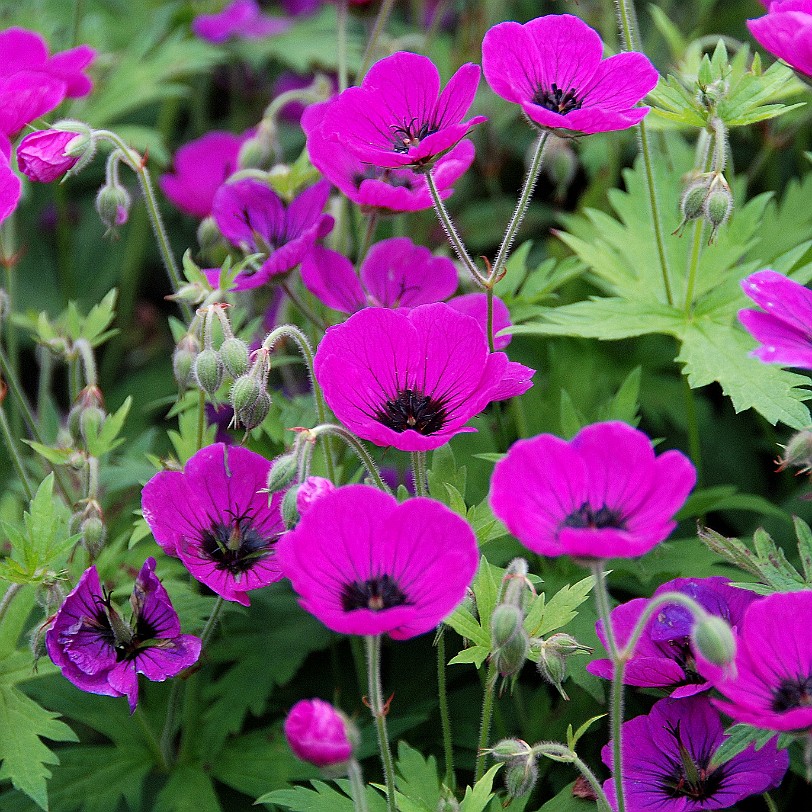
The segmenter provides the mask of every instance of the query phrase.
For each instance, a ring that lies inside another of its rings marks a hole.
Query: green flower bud
[[[508,795],[512,798],[517,799],[529,793],[534,787],[538,779],[538,769],[535,759],[528,759],[521,762],[514,763],[507,766],[505,774],[505,784]]]
[[[691,637],[692,644],[697,652],[710,663],[720,666],[730,665],[735,661],[737,645],[735,636],[727,622],[722,617],[707,614],[697,621],[692,630]]]
[[[98,516],[90,516],[83,520],[80,526],[80,531],[83,543],[92,558],[95,559],[100,552],[106,539],[106,530],[103,521]]]
[[[178,342],[173,353],[172,363],[174,376],[178,385],[181,390],[185,390],[193,380],[193,369],[195,360],[200,350],[200,345],[197,339],[192,334],[187,334]]]
[[[512,641],[515,637],[523,634],[523,615],[520,609],[515,606],[505,604],[501,604],[496,606],[491,617],[491,629],[493,648],[497,649]]]
[[[267,487],[268,494],[271,494],[284,488],[294,479],[297,473],[297,461],[294,454],[287,454],[277,458],[274,462],[268,474]]]
[[[532,756],[532,748],[528,743],[522,740],[509,738],[501,740],[487,751],[496,761],[503,762],[513,761],[519,759],[523,760]]]
[[[563,689],[562,684],[567,676],[567,670],[565,656],[554,648],[550,648],[545,645],[541,649],[538,664],[538,671],[543,680],[556,688],[564,699],[568,701],[569,697]]]
[[[783,447],[786,453],[782,458],[780,457],[777,461],[779,465],[778,470],[781,471],[789,467],[795,467],[799,468],[799,473],[812,473],[812,430],[806,429],[793,435],[790,439],[787,445]]]
[[[449,794],[439,799],[437,807],[437,812],[460,812],[460,805],[456,798]]]
[[[80,416],[80,434],[85,443],[91,442],[97,437],[107,416],[103,409],[96,407],[84,409]]]
[[[704,209],[705,215],[714,228],[717,228],[726,222],[733,209],[733,197],[729,188],[726,183],[724,186],[718,186],[709,194],[704,202]]]
[[[127,222],[131,203],[131,197],[125,188],[118,184],[105,184],[100,189],[96,198],[96,210],[103,224],[107,227],[108,231],[113,231],[117,227]]]
[[[239,420],[240,413],[251,409],[259,398],[263,390],[259,381],[254,377],[250,375],[243,375],[236,379],[231,389],[230,396],[230,401]]]
[[[249,352],[247,343],[241,339],[232,336],[223,341],[219,349],[220,354],[226,370],[234,379],[238,378],[245,373],[248,367],[249,359]]]
[[[296,504],[297,500],[296,498],[298,490],[298,486],[294,486],[290,487],[283,498],[281,506],[281,514],[286,527],[290,531],[297,523],[300,517]]]
[[[270,396],[266,391],[262,391],[253,406],[249,409],[240,412],[238,416],[239,422],[243,425],[246,430],[251,430],[262,424],[269,413],[272,402]]]
[[[199,386],[204,392],[210,396],[214,396],[222,383],[224,376],[224,368],[219,353],[211,349],[205,349],[198,354],[194,363],[194,376]]]
[[[527,635],[523,630],[504,644],[496,649],[492,655],[499,674],[503,677],[510,677],[518,674],[527,658],[529,651],[529,640]]]
[[[204,255],[209,256],[212,251],[223,244],[223,238],[213,218],[210,216],[203,219],[199,225],[197,231],[197,241],[201,251]]]
[[[87,443],[87,438],[96,436],[100,427],[106,416],[103,406],[104,402],[101,390],[96,386],[86,386],[78,395],[68,415],[68,429],[73,440],[78,443],[83,441]]]

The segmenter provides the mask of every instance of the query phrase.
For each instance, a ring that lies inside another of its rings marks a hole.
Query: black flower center
[[[393,578],[387,574],[365,580],[346,583],[341,589],[341,600],[343,609],[348,612],[358,609],[366,609],[374,611],[379,611],[399,606],[407,605],[411,603]]]
[[[578,529],[596,529],[611,528],[625,530],[626,526],[621,511],[604,506],[595,510],[586,501],[565,519],[561,526]]]
[[[695,684],[700,684],[706,681],[698,672],[696,668],[696,661],[690,646],[689,638],[685,637],[681,637],[659,643],[659,647],[665,656],[675,661],[683,670],[685,675],[684,679],[680,684],[682,685]]]
[[[391,127],[394,151],[401,154],[407,154],[410,148],[418,145],[422,140],[438,131],[438,128],[427,122],[418,125],[417,119],[413,118],[410,122],[406,123],[405,118],[401,125],[394,125]]]
[[[201,534],[201,547],[203,555],[213,562],[219,570],[226,570],[234,576],[249,571],[257,562],[271,555],[271,546],[275,539],[263,535],[253,527],[249,517],[239,517],[229,524],[216,522]]]
[[[388,400],[375,416],[380,423],[399,433],[412,429],[423,435],[430,435],[440,430],[446,422],[447,414],[443,402],[413,389],[407,388],[398,393],[396,399]]]
[[[582,106],[582,101],[577,98],[575,89],[571,88],[567,91],[558,87],[556,83],[552,83],[550,88],[539,87],[531,100],[536,104],[558,114],[565,115],[571,111],[580,109]]]
[[[793,679],[784,679],[780,684],[779,688],[774,692],[772,706],[773,711],[780,713],[802,707],[812,707],[812,675],[805,677],[800,677]]]
[[[105,594],[104,598],[99,599],[101,606],[95,617],[91,619],[85,619],[84,626],[90,628],[107,644],[115,650],[117,662],[134,660],[138,655],[149,648],[173,644],[171,640],[156,639],[157,629],[154,625],[140,615],[134,617],[132,626],[126,623],[112,606],[109,595]]]
[[[711,752],[705,753],[695,760],[681,739],[680,726],[679,722],[675,725],[668,725],[667,729],[676,739],[679,751],[679,759],[667,756],[670,763],[670,771],[661,779],[660,788],[669,798],[687,797],[694,801],[703,801],[713,797],[721,787],[725,776],[724,765],[709,767]]]

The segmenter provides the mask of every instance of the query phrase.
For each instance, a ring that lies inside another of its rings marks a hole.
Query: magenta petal
[[[21,71],[5,79],[0,79],[0,132],[10,137],[16,135],[25,125],[54,109],[64,99],[66,87],[65,82],[58,78],[38,72]]]
[[[808,369],[812,369],[812,336],[801,332],[789,323],[771,314],[745,309],[738,312],[738,318],[752,336],[764,345],[751,352],[753,356],[766,363],[776,363]]]
[[[82,71],[92,62],[96,55],[96,51],[85,44],[77,47],[51,56],[45,64],[44,69],[50,75],[63,80],[66,86],[66,98],[78,98],[89,94],[94,86],[92,82]]]
[[[48,57],[48,48],[44,39],[38,33],[17,27],[13,27],[0,32],[0,52],[3,56],[0,66],[0,78],[10,76],[20,71],[41,69]]]
[[[309,291],[327,306],[344,313],[352,313],[366,305],[366,298],[362,287],[351,262],[345,257],[337,252],[315,245],[308,253],[302,263],[301,273],[302,281]]]
[[[799,331],[808,334],[812,328],[812,291],[792,279],[771,270],[763,270],[748,276],[741,283],[744,293],[766,312],[772,314],[774,318],[782,320]]]
[[[231,183],[223,184],[215,194],[212,205],[212,215],[224,237],[238,247],[245,246],[251,250],[257,250],[256,236],[260,236],[267,241],[273,242],[273,238],[284,231],[285,221],[285,212],[283,204],[279,197],[269,186],[252,179],[244,179]]]
[[[330,184],[325,181],[320,181],[301,192],[287,207],[287,234],[291,236],[298,235],[317,221],[328,200],[330,191]]]
[[[605,59],[599,64],[583,92],[583,109],[598,107],[605,112],[623,112],[633,107],[657,85],[659,74],[648,59],[642,54],[634,52],[625,52]]]
[[[483,71],[487,82],[495,93],[508,101],[516,103],[533,96],[537,89],[541,78],[537,71],[538,66],[535,60],[527,56],[535,54],[536,49],[526,27],[515,22],[504,22],[490,28],[486,33],[482,45]]]
[[[456,124],[463,119],[474,100],[480,80],[481,70],[479,66],[472,63],[466,63],[459,68],[451,78],[437,100],[433,118],[435,125],[441,127]]]
[[[487,336],[487,294],[478,292],[457,296],[447,301],[449,305],[460,312],[475,318]],[[511,335],[497,336],[500,331],[512,325],[509,310],[500,297],[493,296],[493,319],[494,349],[501,350],[510,345]]]
[[[767,50],[807,76],[812,76],[812,44],[810,40],[812,33],[812,10],[803,7],[796,11],[790,3],[783,3],[777,9],[760,18],[747,21],[748,28],[755,39]]]
[[[1,131],[0,134],[0,223],[8,217],[16,208],[21,192],[21,182],[10,166],[7,153],[2,149],[3,145],[9,143]]]

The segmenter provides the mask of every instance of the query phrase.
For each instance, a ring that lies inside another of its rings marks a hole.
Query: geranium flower
[[[17,146],[17,160],[20,171],[33,181],[47,183],[59,178],[79,161],[80,156],[67,155],[65,151],[68,145],[78,137],[77,133],[55,130],[45,130],[28,134]]]
[[[246,593],[279,580],[282,576],[276,561],[275,545],[285,529],[280,513],[281,493],[274,494],[269,505],[267,493],[261,492],[266,486],[270,462],[263,457],[244,448],[216,443],[197,452],[186,464],[183,472],[163,471],[156,474],[142,489],[142,505],[144,517],[158,543],[167,554],[179,557],[195,578],[226,599],[247,606],[250,602]]]
[[[808,76],[812,76],[812,0],[782,0],[768,4],[769,13],[762,17],[747,21],[748,28],[755,39],[768,51],[783,60],[796,70]]]
[[[514,22],[501,23],[488,30],[483,41],[483,69],[486,80],[496,94],[520,106],[529,119],[544,128],[587,134],[625,129],[640,123],[650,108],[636,106],[657,84],[659,74],[643,53],[627,52],[602,60],[603,44],[598,34],[579,18],[566,14],[538,17],[524,25]]]
[[[655,810],[659,812],[694,812],[729,809],[748,796],[764,792],[779,785],[790,765],[787,750],[777,750],[774,738],[757,751],[754,744],[720,766],[710,760],[718,748],[727,738],[718,714],[705,697],[678,699],[663,699],[657,702],[647,716],[636,717],[623,725],[622,747],[624,796],[628,810]],[[610,780],[603,785],[613,809],[617,809],[614,782]],[[612,742],[602,749],[603,762],[611,769],[613,765]]]
[[[486,293],[474,292],[456,296],[448,300],[447,304],[459,312],[473,317],[481,326],[483,331],[487,331],[487,298]],[[510,343],[512,338],[509,334],[502,336],[496,335],[502,330],[512,325],[509,309],[499,297],[494,295],[493,300],[493,319],[494,349],[499,350],[505,349]]]
[[[300,604],[329,628],[339,633],[366,635],[388,634],[394,639],[406,639],[430,631],[461,602],[478,566],[478,552],[475,535],[466,521],[441,503],[425,498],[413,498],[399,505],[395,498],[367,485],[349,485],[325,494],[312,503],[295,528],[280,540],[277,552],[280,565],[300,597]]]
[[[163,681],[197,662],[201,649],[201,640],[195,636],[181,634],[179,620],[166,591],[155,574],[156,559],[150,557],[146,560],[137,577],[130,601],[132,616],[129,622],[124,620],[113,605],[110,596],[102,587],[95,565],[86,570],[53,619],[46,635],[46,645],[49,655],[65,677],[80,689],[95,694],[127,697],[131,712],[135,709],[138,699],[138,673],[153,681]]]
[[[762,346],[750,353],[765,363],[778,363],[812,370],[812,292],[804,286],[772,270],[764,270],[753,274],[742,280],[742,288],[747,295],[766,312],[744,309],[738,311],[738,318],[748,331]]]
[[[307,136],[307,149],[314,166],[349,199],[367,211],[378,210],[385,213],[418,211],[432,208],[433,203],[425,176],[407,168],[385,169],[364,162],[338,141],[331,139],[324,127],[325,114],[331,102],[308,106],[300,121]],[[474,144],[466,138],[436,160],[432,172],[440,197],[447,199],[453,192],[453,184],[470,168],[475,156]]]
[[[423,305],[406,312],[373,307],[359,311],[342,324],[328,328],[314,358],[314,373],[335,416],[356,435],[382,446],[392,446],[406,452],[438,448],[458,433],[476,430],[464,424],[494,400],[518,395],[530,388],[533,370],[510,361],[503,352],[489,353],[484,331],[474,319],[458,312],[444,303]]]
[[[321,213],[329,197],[330,183],[322,181],[304,190],[287,205],[269,186],[251,178],[222,185],[214,197],[212,215],[223,236],[234,245],[247,252],[267,253],[267,258],[257,271],[244,271],[237,276],[233,290],[243,290],[257,287],[267,282],[272,276],[285,273],[300,264],[317,239],[329,233],[334,225],[333,217]],[[215,285],[219,277],[219,269],[206,272],[210,280]]]
[[[666,538],[677,524],[672,518],[695,484],[696,474],[693,465],[681,452],[671,450],[656,458],[649,438],[644,433],[620,422],[612,421],[585,426],[569,443],[548,433],[515,443],[504,458],[496,464],[491,483],[490,503],[495,513],[524,545],[538,554],[548,556],[569,555],[584,559],[602,559],[640,556]]]
[[[623,683],[634,686],[673,689],[671,696],[675,698],[690,696],[710,689],[710,684],[697,672],[696,659],[689,640],[695,620],[688,609],[675,603],[661,607],[648,623],[625,670]],[[746,608],[759,597],[754,592],[730,586],[727,579],[718,576],[698,579],[679,578],[665,583],[654,591],[653,597],[675,591],[690,596],[711,614],[725,619],[734,630],[740,628]],[[626,645],[636,624],[651,601],[641,597],[620,605],[611,612],[611,621],[615,639],[621,647]],[[587,670],[606,679],[613,679],[612,660],[601,659],[588,663]],[[598,620],[596,630],[602,643],[607,646],[603,620]]]
[[[0,224],[15,210],[21,194],[21,184],[19,179],[10,164],[11,144],[6,136],[0,131]]]
[[[162,174],[159,178],[160,187],[169,200],[180,210],[200,219],[207,217],[211,212],[215,194],[220,187],[237,169],[238,157],[241,146],[255,131],[249,130],[239,136],[228,132],[212,131],[178,149],[173,158],[173,172]]]
[[[252,39],[262,38],[279,34],[288,30],[292,23],[287,18],[264,16],[256,0],[234,0],[218,14],[199,15],[192,21],[192,30],[198,37],[219,45],[234,36]]]
[[[0,132],[12,138],[27,124],[53,110],[67,97],[75,98],[87,95],[92,90],[92,81],[83,73],[95,56],[95,51],[86,44],[48,57],[48,44],[38,33],[19,28],[11,28],[0,32],[0,53],[4,57],[0,61]]]
[[[728,701],[714,700],[717,707],[739,722],[776,731],[812,731],[812,637],[809,633],[809,619],[812,612],[812,591],[773,594],[753,603],[746,612],[738,636],[738,646],[734,667],[727,670],[701,659],[696,660],[699,670]]]
[[[480,76],[480,68],[472,63],[464,64],[451,78],[441,94],[439,72],[430,59],[421,55],[405,52],[399,52],[376,63],[365,76],[361,86],[347,89],[332,101],[326,103],[321,133],[330,141],[339,142],[364,163],[380,168],[427,167],[461,140],[473,126],[488,119],[482,116],[462,121],[475,96]]]
[[[329,703],[319,699],[311,699],[298,701],[290,710],[284,722],[284,732],[290,748],[298,758],[321,768],[343,764],[353,756],[353,745],[348,734],[348,722],[344,716]]]

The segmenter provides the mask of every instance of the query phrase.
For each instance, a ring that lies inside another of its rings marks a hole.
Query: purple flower
[[[331,491],[314,502],[294,529],[280,540],[277,553],[283,574],[290,579],[304,609],[334,631],[345,634],[376,635],[387,633],[394,639],[406,639],[430,631],[461,602],[478,566],[478,551],[475,536],[467,522],[441,503],[425,498],[413,498],[399,505],[395,498],[367,485],[350,485]]]
[[[647,716],[639,716],[623,724],[622,753],[626,808],[635,812],[696,812],[728,809],[750,795],[764,792],[779,785],[790,765],[787,750],[777,750],[774,738],[757,751],[754,744],[722,765],[715,764],[711,758],[726,738],[719,716],[705,696],[684,699],[663,699],[657,702]],[[614,781],[608,780],[604,787],[613,809],[617,809]],[[614,765],[611,742],[602,751],[603,762],[611,769]]]
[[[750,353],[765,363],[778,363],[786,365],[812,369],[812,291],[800,284],[772,270],[762,270],[742,280],[743,291],[766,312],[744,309],[738,311],[738,318],[748,331],[762,346]]]
[[[324,125],[326,113],[331,102],[309,106],[302,116],[301,124],[307,136],[307,148],[313,165],[345,195],[365,210],[380,210],[384,212],[404,212],[431,209],[433,204],[425,177],[407,168],[385,169],[365,163],[339,141],[332,140]],[[446,199],[453,193],[452,186],[471,166],[475,155],[473,143],[466,138],[438,159],[433,168],[433,177],[442,198]]]
[[[7,137],[0,131],[0,224],[16,209],[21,192],[21,182],[10,165],[11,146]]]
[[[47,42],[37,33],[19,28],[9,28],[0,33],[0,132],[10,137],[15,136],[26,124],[56,108],[66,97],[75,98],[86,95],[92,90],[92,83],[83,71],[95,57],[95,51],[86,45],[62,52],[49,57]]]
[[[262,491],[266,486],[270,463],[267,459],[244,448],[217,443],[202,449],[187,462],[183,472],[165,471],[157,473],[142,489],[142,505],[144,517],[158,543],[167,554],[179,557],[194,577],[227,600],[249,605],[247,591],[259,588],[279,580],[282,576],[276,561],[275,546],[284,529],[280,513],[281,493],[274,494],[269,505],[268,495]]]
[[[290,748],[298,758],[321,768],[346,763],[353,755],[353,746],[348,736],[347,722],[344,716],[329,703],[317,698],[297,702],[291,709],[284,723],[284,732]]]
[[[611,421],[586,426],[569,442],[548,434],[517,442],[510,449],[506,457],[497,463],[492,477],[490,503],[495,514],[524,545],[538,554],[548,556],[569,555],[583,559],[602,559],[640,556],[666,538],[676,525],[672,518],[695,484],[696,474],[693,465],[681,452],[671,450],[656,458],[649,438],[644,433],[620,422]]]
[[[518,395],[530,388],[533,370],[510,361],[503,352],[490,353],[480,324],[443,303],[422,305],[407,312],[369,307],[354,314],[346,322],[328,329],[315,355],[314,371],[329,406],[345,427],[373,443],[410,452],[438,448],[458,433],[476,430],[464,424],[494,400]]]
[[[308,476],[305,480],[298,488],[296,495],[296,508],[299,515],[303,515],[312,505],[316,500],[336,489],[332,481],[326,478],[318,476]]]
[[[796,70],[808,76],[812,76],[812,0],[782,0],[770,4],[768,14],[760,18],[747,21],[751,34],[766,50],[785,61]]]
[[[268,185],[252,179],[245,179],[222,185],[214,197],[212,215],[223,236],[233,244],[245,251],[267,254],[267,258],[256,272],[245,271],[238,275],[233,289],[243,290],[262,286],[272,276],[285,273],[300,264],[317,239],[323,237],[333,229],[333,217],[322,213],[330,192],[329,182],[322,181],[303,191],[286,206],[278,195]],[[207,274],[214,285],[218,281],[219,269]]]
[[[433,256],[427,248],[416,245],[407,237],[396,237],[380,241],[371,247],[360,269],[360,278],[356,275],[351,262],[342,255],[329,249],[316,248],[308,254],[302,264],[302,280],[309,291],[326,305],[341,312],[351,313],[368,306],[396,308],[410,307],[437,302],[453,294],[458,284],[457,270],[449,258]]]
[[[159,179],[160,188],[173,204],[182,211],[200,219],[210,215],[215,194],[220,187],[237,169],[238,154],[243,143],[254,133],[252,129],[240,136],[220,131],[213,131],[184,145],[176,152],[173,160],[174,172],[161,175]]]
[[[602,60],[603,45],[598,34],[579,18],[566,14],[538,17],[524,25],[514,22],[499,23],[486,33],[483,43],[483,70],[488,83],[496,94],[520,106],[529,119],[544,128],[588,134],[625,129],[640,123],[650,108],[635,106],[657,83],[659,74],[644,54],[628,51]]]
[[[233,36],[255,39],[276,35],[287,31],[291,25],[291,21],[285,18],[277,18],[263,15],[256,0],[234,0],[218,14],[196,16],[192,23],[192,30],[199,37],[213,43],[221,44]]]
[[[697,671],[695,655],[690,644],[690,636],[694,623],[691,612],[678,604],[663,606],[647,625],[625,670],[624,683],[635,686],[674,689],[670,696],[677,698],[690,696],[709,689],[710,685]],[[675,579],[660,586],[652,597],[675,591],[690,596],[711,614],[724,618],[733,629],[740,628],[746,608],[759,597],[755,593],[730,586],[724,577],[710,577],[701,579]],[[620,605],[611,612],[611,620],[616,639],[621,647],[626,645],[633,630],[650,601],[641,597]],[[588,663],[587,670],[606,679],[612,679],[612,662],[606,658]],[[599,620],[595,628],[601,641],[606,646],[603,620]]]
[[[737,722],[778,731],[812,731],[812,637],[809,632],[809,619],[812,612],[812,590],[799,592],[773,594],[751,604],[746,613],[737,637],[738,646],[734,668],[727,670],[698,658],[698,669],[728,701],[715,700],[715,704]]]
[[[406,52],[399,52],[376,63],[365,76],[361,86],[349,88],[325,106],[321,135],[333,142],[339,142],[364,163],[380,168],[427,167],[461,140],[473,126],[486,120],[482,115],[463,121],[476,93],[481,68],[471,63],[465,64],[455,73],[441,94],[439,73],[431,60],[424,56]]]
[[[125,621],[113,606],[108,592],[103,591],[95,565],[86,570],[55,616],[46,635],[46,645],[49,655],[65,677],[80,689],[92,693],[113,696],[127,696],[131,712],[135,710],[138,699],[138,673],[144,674],[151,681],[163,681],[197,662],[201,648],[201,640],[195,636],[181,634],[179,620],[166,591],[155,574],[156,560],[151,557],[146,560],[137,577],[130,601],[132,616],[129,622]]]
[[[65,154],[67,146],[78,137],[76,133],[56,130],[45,130],[32,133],[23,138],[17,149],[17,160],[20,171],[33,181],[48,183],[57,179],[74,166],[79,160],[79,155],[73,156]]]

